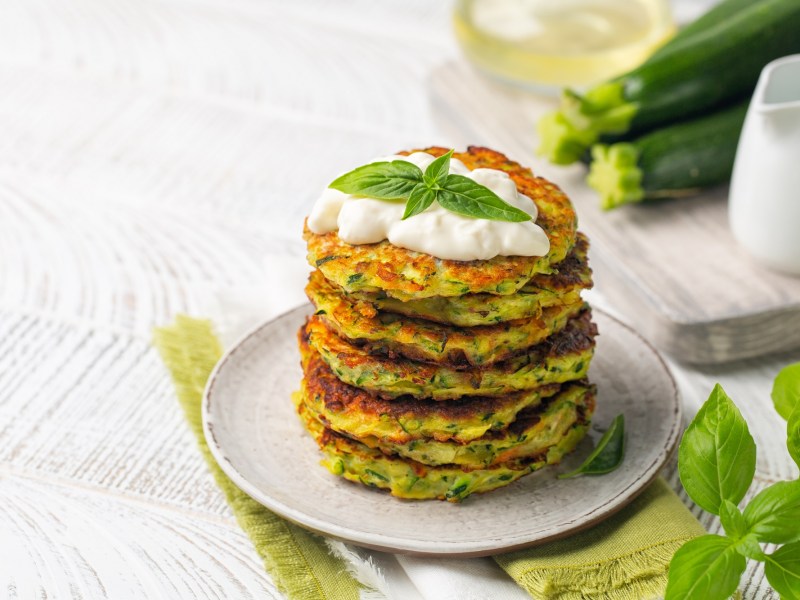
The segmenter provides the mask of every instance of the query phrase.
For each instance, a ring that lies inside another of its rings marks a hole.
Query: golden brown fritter
[[[446,441],[468,442],[485,435],[488,431],[506,429],[524,408],[541,405],[542,400],[551,397],[561,389],[558,384],[544,385],[533,390],[492,397],[468,397],[445,402],[407,397],[388,400],[375,393],[346,384],[337,378],[315,350],[309,347],[304,335],[299,335],[304,376],[302,392],[309,410],[328,427],[358,438],[369,436],[395,443],[405,443],[424,438]]]
[[[478,469],[542,454],[560,442],[562,438],[578,421],[589,422],[594,406],[594,395],[591,387],[581,383],[570,383],[563,386],[559,393],[536,406],[528,406],[520,412],[515,420],[502,430],[493,430],[478,438],[464,442],[420,438],[405,442],[399,442],[368,435],[357,436],[345,429],[339,429],[330,422],[325,415],[318,414],[315,409],[319,404],[305,392],[303,399],[307,410],[325,426],[389,455],[394,454],[433,466],[457,464],[467,469]]]
[[[587,261],[588,241],[582,233],[578,232],[575,246],[566,259],[554,265],[556,272],[552,274],[537,274],[514,294],[502,295],[483,293],[449,297],[437,296],[415,300],[402,301],[383,293],[353,292],[350,296],[365,303],[359,305],[360,312],[381,310],[463,327],[490,325],[499,322],[538,317],[544,308],[579,302],[581,290],[592,288],[592,273]],[[312,277],[324,278],[320,271],[314,271]]]
[[[362,347],[371,353],[391,356],[395,354],[411,359],[445,365],[460,369],[483,366],[507,359],[518,354],[564,328],[569,320],[583,310],[584,304],[580,299],[575,303],[547,307],[536,317],[467,328],[437,323],[421,319],[411,318],[389,312],[376,312],[347,296],[316,272],[310,279],[305,291],[317,310],[316,314],[339,335]]]
[[[469,293],[511,294],[518,290],[535,274],[552,272],[553,266],[567,256],[575,242],[577,221],[571,202],[555,184],[533,175],[531,171],[497,152],[484,148],[470,146],[466,152],[453,154],[470,169],[491,168],[506,171],[516,184],[519,191],[533,200],[539,212],[536,222],[544,229],[550,241],[550,250],[545,257],[498,256],[485,261],[464,261],[446,260],[394,246],[385,240],[375,244],[351,245],[341,241],[336,232],[319,235],[304,227],[304,237],[308,243],[308,263],[322,271],[324,276],[349,292],[384,292],[390,296],[403,300],[436,296],[458,296]],[[447,153],[446,148],[433,147],[421,150],[437,156]]]
[[[321,447],[324,465],[334,474],[371,487],[382,488],[401,498],[462,500],[470,494],[502,487],[534,470],[559,462],[585,436],[594,408],[595,388],[585,380],[598,332],[579,293],[593,284],[587,261],[588,240],[576,231],[576,216],[570,201],[557,187],[499,153],[485,148],[474,147],[453,155],[470,169],[489,168],[507,171],[521,193],[531,198],[538,208],[538,222],[550,240],[550,250],[545,257],[498,257],[482,261],[445,260],[394,246],[385,240],[375,244],[350,245],[341,241],[336,232],[316,236],[305,227],[309,263],[317,269],[310,278],[307,293],[318,310],[298,332],[304,377],[301,390],[292,397],[304,424]],[[448,150],[436,147],[422,150],[439,157]]]
[[[386,397],[398,397],[405,394],[438,400],[450,400],[466,396],[492,396],[533,389],[542,385],[585,378],[593,351],[596,328],[591,321],[591,312],[587,310],[572,319],[563,330],[517,357],[479,369],[463,371],[444,366],[417,362],[406,359],[376,356],[335,335],[318,316],[311,316],[301,331],[310,346],[317,351],[339,379],[351,385],[376,392]]]
[[[580,421],[573,425],[555,446],[536,456],[511,461],[486,468],[467,470],[457,465],[429,466],[414,460],[384,453],[326,428],[307,411],[300,395],[296,393],[293,398],[302,422],[319,446],[324,456],[322,464],[332,473],[354,482],[389,491],[394,496],[409,499],[436,499],[459,503],[471,494],[484,492],[508,485],[526,474],[550,464],[558,464],[565,454],[570,453],[585,435],[589,425]]]

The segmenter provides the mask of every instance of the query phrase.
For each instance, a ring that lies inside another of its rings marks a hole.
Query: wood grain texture
[[[263,566],[252,550],[249,540],[230,520],[209,518],[201,514],[161,507],[119,496],[0,471],[0,579],[3,598],[154,598],[217,598],[278,599],[282,597],[263,574]]]
[[[233,521],[185,430],[166,373],[149,344],[151,327],[168,322],[176,311],[199,314],[209,290],[270,285],[281,256],[303,256],[299,222],[329,177],[368,158],[423,144],[486,143],[526,161],[535,108],[498,94],[488,98],[476,84],[465,91],[460,72],[440,69],[455,56],[449,29],[449,4],[417,0],[280,1],[270,0],[10,0],[0,5],[0,288],[0,598],[279,598],[248,541]],[[718,379],[740,404],[759,444],[758,482],[795,474],[781,443],[780,423],[771,416],[766,394],[779,366],[800,356],[793,354],[723,367],[674,368],[691,415]],[[771,598],[760,570],[751,567],[744,581],[746,599]],[[581,179],[569,169],[545,173],[580,195]],[[480,115],[482,131],[474,129],[474,114]],[[593,199],[579,205],[582,216]]]
[[[0,356],[4,357],[4,368],[0,375],[0,462],[10,470],[46,479],[52,477],[167,505],[201,511],[218,518],[231,516],[211,477],[197,458],[193,438],[185,429],[170,381],[155,351],[148,341],[34,317],[16,317],[4,313],[0,317]]]
[[[151,328],[169,321],[176,312],[199,313],[210,290],[270,284],[271,269],[262,256],[302,256],[301,223],[316,193],[339,171],[358,161],[435,138],[424,89],[425,79],[448,45],[429,33],[446,21],[447,9],[422,2],[348,3],[161,1],[34,0],[0,5],[0,250],[0,598],[280,598],[245,535],[238,529],[185,429],[167,374],[150,345]],[[405,50],[397,53],[386,40],[399,42]]]
[[[262,114],[250,114],[194,100],[179,101],[155,94],[148,97],[109,84],[90,86],[67,79],[57,83],[41,74],[4,73],[0,65],[0,87],[9,91],[5,99],[19,106],[14,115],[0,116],[0,126],[7,126],[7,145],[0,149],[0,197],[0,244],[9,265],[0,272],[0,305],[56,311],[65,316],[90,318],[146,334],[153,323],[165,323],[176,311],[197,309],[195,284],[210,282],[222,287],[267,282],[261,258],[265,253],[303,255],[302,220],[319,189],[340,169],[402,143],[403,135],[331,131]],[[332,164],[331,169],[315,169],[305,176],[306,164],[292,159],[301,155],[312,164]],[[113,120],[103,111],[106,106],[118,107]],[[47,123],[53,113],[65,115],[65,120]],[[137,136],[138,131],[153,131],[155,135]]]
[[[0,580],[11,597],[131,598],[136,597],[225,597],[225,588],[247,598],[279,598],[245,536],[240,530],[201,461],[172,394],[171,382],[148,343],[134,337],[65,324],[48,319],[2,313],[0,317],[0,391]],[[225,561],[216,555],[224,549]]]
[[[535,172],[559,183],[576,205],[582,226],[592,241],[592,253],[598,288],[633,319],[642,332],[662,349],[687,362],[711,364],[761,355],[800,347],[800,278],[773,272],[754,262],[735,242],[728,228],[726,189],[714,189],[698,197],[647,205],[630,206],[606,213],[600,210],[597,195],[584,184],[585,169],[582,165],[566,168],[551,165],[533,155],[537,142],[533,126],[541,115],[555,107],[555,99],[547,100],[493,83],[460,61],[443,66],[432,79],[442,115],[448,117],[455,127],[503,148],[514,158],[533,167]]]

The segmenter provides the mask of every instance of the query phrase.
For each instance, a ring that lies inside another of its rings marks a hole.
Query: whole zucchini
[[[601,196],[602,207],[607,210],[625,204],[663,198],[689,195],[702,188],[726,182],[730,179],[738,141],[748,106],[746,101],[715,113],[658,130],[632,141],[592,146],[592,160],[587,181]]]
[[[628,136],[705,112],[751,95],[763,66],[775,58],[800,52],[800,0],[725,0],[682,34],[670,41],[638,68],[609,82],[601,84],[582,95],[570,90],[564,90],[560,109],[543,117],[538,126],[541,143],[539,151],[556,164],[569,164],[574,162],[603,135]]]
[[[708,29],[734,16],[743,9],[747,8],[753,4],[754,0],[726,0],[716,5],[706,12],[690,23],[680,28],[670,41],[652,54],[653,58],[663,52],[669,51],[673,48],[683,43],[697,34],[702,34]]]

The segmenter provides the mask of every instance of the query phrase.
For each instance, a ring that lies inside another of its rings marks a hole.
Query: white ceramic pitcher
[[[747,114],[738,146],[731,183],[729,203],[729,217],[734,236],[752,255],[768,266],[784,271],[800,274],[800,54],[781,58],[770,63],[763,69]]]

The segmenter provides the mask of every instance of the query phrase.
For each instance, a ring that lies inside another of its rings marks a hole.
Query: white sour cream
[[[506,222],[467,217],[450,212],[435,203],[418,215],[402,220],[406,203],[372,199],[351,195],[329,188],[325,190],[315,204],[308,219],[308,227],[313,233],[320,234],[337,231],[339,239],[351,244],[369,244],[387,240],[396,246],[432,255],[439,258],[463,261],[484,260],[499,256],[545,256],[549,250],[549,240],[544,230],[535,223],[537,208],[531,199],[519,193],[513,180],[504,171],[482,168],[471,171],[458,159],[450,159],[450,173],[461,174],[488,188],[509,204],[531,215],[532,220],[523,222]],[[428,153],[418,152],[407,156],[390,156],[372,162],[401,160],[413,163],[423,170],[435,159]]]

